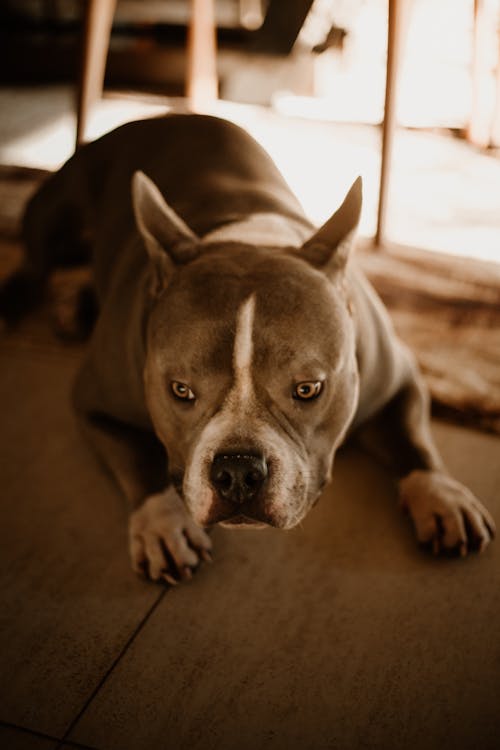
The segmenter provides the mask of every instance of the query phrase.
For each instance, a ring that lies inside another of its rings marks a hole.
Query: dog
[[[494,520],[476,497],[447,473],[429,432],[429,397],[412,355],[396,336],[384,306],[351,257],[362,205],[362,185],[359,177],[332,218],[315,230],[268,154],[244,130],[219,118],[190,114],[172,115],[130,123],[81,148],[30,200],[24,216],[25,259],[17,274],[4,286],[0,299],[4,314],[23,297],[34,300],[59,261],[78,261],[84,247],[90,247],[97,318],[74,390],[74,404],[86,434],[120,486],[130,506],[129,536],[132,567],[155,580],[173,584],[190,578],[202,560],[209,560],[212,545],[208,532],[212,525],[293,528],[307,515],[330,479],[336,450],[352,433],[362,437],[392,468],[398,481],[401,506],[411,515],[418,541],[438,553],[483,551],[495,534]]]

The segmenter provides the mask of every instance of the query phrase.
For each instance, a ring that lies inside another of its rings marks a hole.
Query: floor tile
[[[0,720],[60,738],[162,592],[159,588],[140,582],[130,570],[127,555],[125,506],[79,434],[69,402],[69,389],[79,358],[42,351],[7,347],[1,351],[0,390],[1,415],[0,424],[2,503],[2,541],[0,547]]]
[[[33,734],[24,730],[18,729],[10,726],[0,725],[0,746],[6,750],[56,750],[57,746],[57,741],[44,737]]]

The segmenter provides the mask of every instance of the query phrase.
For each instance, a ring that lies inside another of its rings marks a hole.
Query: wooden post
[[[496,21],[496,32],[497,36],[496,41],[497,50],[496,73],[496,89],[495,102],[492,125],[490,145],[496,148],[500,148],[500,8]]]
[[[217,71],[217,51],[214,0],[191,0],[191,14],[188,31],[187,60],[186,94],[191,107],[195,110],[202,110],[216,99],[218,94]]]
[[[493,101],[491,95],[491,69],[490,54],[492,43],[492,37],[496,32],[495,23],[498,7],[498,0],[474,0],[474,26],[472,68],[472,101],[470,118],[467,133],[468,140],[476,146],[486,148],[490,142],[493,113]]]
[[[76,148],[85,141],[85,133],[90,112],[92,107],[102,94],[107,56],[114,13],[116,5],[116,0],[87,0],[85,7],[85,13],[82,57],[80,79],[77,100]]]
[[[378,248],[384,242],[387,207],[387,197],[389,189],[390,170],[396,121],[396,101],[400,52],[402,32],[402,5],[406,0],[389,0],[388,15],[388,39],[386,77],[384,115],[382,131],[381,167],[379,189],[379,197],[375,243]]]

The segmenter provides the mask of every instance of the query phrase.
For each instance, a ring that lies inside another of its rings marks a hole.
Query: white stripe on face
[[[253,405],[254,397],[251,370],[253,354],[253,328],[255,313],[255,295],[251,295],[239,308],[236,318],[236,327],[232,358],[234,374],[233,384],[219,411],[204,427],[188,464],[184,482],[184,490],[186,501],[191,508],[194,516],[198,523],[203,523],[211,503],[211,494],[208,479],[208,468],[220,445],[232,437],[243,420],[249,406]]]
[[[248,400],[252,393],[252,383],[251,370],[253,351],[253,328],[255,313],[255,295],[251,295],[241,306],[238,312],[237,319],[233,353],[233,363],[235,378],[235,382],[232,391],[232,400],[236,398],[239,402]]]

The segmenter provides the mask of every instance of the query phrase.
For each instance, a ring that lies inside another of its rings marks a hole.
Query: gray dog
[[[199,562],[210,557],[211,542],[205,530],[213,524],[292,528],[304,518],[329,480],[336,450],[352,432],[369,434],[376,452],[390,462],[398,478],[401,503],[411,516],[418,540],[440,551],[482,550],[494,535],[494,519],[469,490],[447,475],[429,433],[428,397],[412,356],[396,337],[384,307],[350,257],[361,209],[361,180],[355,182],[338,211],[316,231],[267,154],[242,129],[220,119],[194,115],[175,115],[127,124],[82,149],[45,183],[28,205],[25,218],[26,259],[23,267],[4,288],[1,302],[6,315],[21,294],[41,289],[50,271],[61,259],[78,259],[84,237],[90,246],[98,314],[85,361],[75,384],[75,406],[92,443],[117,480],[130,505],[130,552],[134,569],[171,582],[188,579]]]

